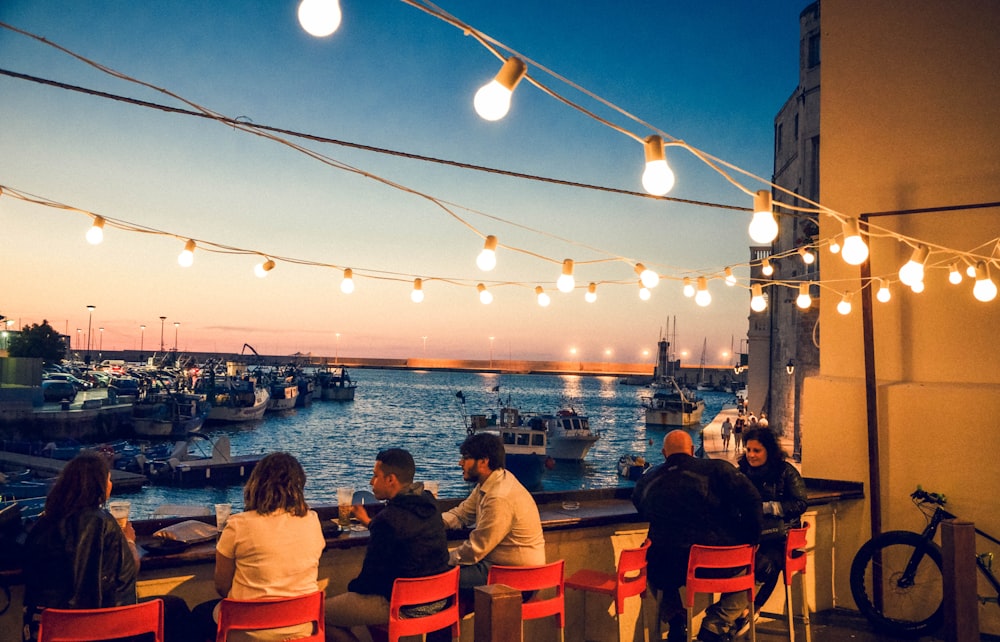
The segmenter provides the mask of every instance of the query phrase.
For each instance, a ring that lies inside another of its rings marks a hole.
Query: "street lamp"
[[[78,350],[82,349],[82,329],[78,328],[76,330],[78,338],[77,344],[77,348]]]
[[[99,345],[99,358],[101,358],[103,354],[103,339],[104,327],[99,327],[99,338],[100,336]]]
[[[335,333],[336,340],[335,353],[335,364],[340,362],[339,361],[339,353],[340,333]]]
[[[92,314],[96,306],[90,305],[87,306],[88,314],[88,336],[86,354],[85,359],[85,363],[89,365],[91,361],[91,340],[92,318]]]
[[[175,332],[175,340],[174,351],[177,352],[178,348],[178,330],[180,323],[178,322],[174,322]]]
[[[140,337],[140,356],[139,354],[140,361],[143,361],[144,343],[144,332],[146,327],[143,323],[140,327],[141,334]]]
[[[490,368],[493,368],[494,354],[493,350],[495,337],[490,335],[489,339],[490,343]]]
[[[164,322],[167,317],[165,316],[160,316],[161,324],[161,334],[160,351],[163,352],[164,350]]]

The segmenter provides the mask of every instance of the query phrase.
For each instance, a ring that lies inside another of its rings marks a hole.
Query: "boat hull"
[[[691,412],[686,412],[679,410],[655,409],[647,408],[645,412],[645,422],[647,428],[681,428],[700,425],[704,407],[705,406],[701,405]]]
[[[561,436],[550,434],[548,440],[546,451],[548,456],[558,460],[571,460],[576,461],[583,460],[600,436],[594,434],[574,436],[570,435]]]
[[[217,397],[218,405],[214,403],[208,414],[207,422],[230,423],[243,422],[260,420],[266,412],[270,398],[269,392],[265,389],[258,389],[246,401],[236,400],[231,396],[226,399],[221,395]],[[251,404],[249,399],[254,399]]]
[[[199,431],[204,423],[206,416],[200,416],[182,420],[166,420],[147,418],[133,418],[133,431],[137,436],[158,437],[182,437],[189,433]]]
[[[283,411],[295,408],[298,402],[299,390],[298,385],[288,385],[286,386],[272,386],[270,394],[271,394],[267,408],[268,411]]]
[[[322,399],[328,401],[354,401],[356,387],[352,385],[348,386],[331,386],[323,387],[321,391]]]

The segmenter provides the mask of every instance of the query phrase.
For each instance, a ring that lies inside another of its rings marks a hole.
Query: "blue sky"
[[[457,206],[460,222],[424,198],[324,164],[288,147],[212,121],[152,110],[0,75],[0,185],[101,215],[191,238],[356,270],[357,290],[350,297],[339,292],[341,270],[280,262],[265,280],[252,276],[253,257],[196,251],[192,268],[177,267],[178,239],[107,229],[101,246],[84,242],[90,217],[0,197],[1,246],[7,267],[0,312],[25,324],[48,319],[60,331],[86,327],[89,304],[106,348],[138,348],[142,323],[146,350],[159,345],[158,317],[167,315],[165,344],[172,346],[175,320],[180,350],[239,351],[245,341],[263,353],[486,358],[493,336],[497,357],[639,361],[670,318],[677,317],[677,348],[698,357],[706,337],[710,364],[747,332],[748,291],[712,281],[713,304],[703,309],[681,295],[679,277],[718,273],[729,264],[746,280],[749,214],[526,181],[295,139],[317,153]],[[642,145],[521,82],[507,118],[493,124],[475,116],[471,97],[501,66],[493,54],[455,28],[397,0],[342,0],[343,23],[335,35],[317,40],[296,23],[296,2],[133,3],[6,0],[0,7],[0,19],[94,61],[232,118],[377,147],[624,190],[641,191]],[[798,83],[798,15],[808,2],[496,2],[442,1],[439,6],[496,40],[675,138],[766,179],[772,174],[773,117]],[[34,39],[0,28],[0,68],[171,106],[185,105],[148,88],[112,77]],[[666,149],[678,181],[670,197],[748,207],[751,200],[685,151]],[[582,296],[589,281],[627,281],[636,277],[627,261],[588,263],[609,256],[641,261],[665,277],[646,302],[631,284],[599,286],[597,303],[585,303]],[[528,65],[530,76],[640,137],[653,133]],[[483,243],[478,231],[529,253],[500,249],[497,270],[482,274],[474,264]],[[577,291],[561,295],[554,286],[563,257],[576,260]],[[426,298],[419,306],[408,300],[413,276],[424,278]],[[496,300],[485,307],[476,298],[475,282],[487,283]],[[536,284],[553,297],[548,309],[535,304]],[[751,190],[767,186],[742,178]]]

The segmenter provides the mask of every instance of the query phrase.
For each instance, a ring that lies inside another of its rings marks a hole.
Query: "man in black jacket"
[[[397,577],[419,577],[437,574],[449,570],[446,532],[436,500],[420,483],[413,483],[415,467],[412,455],[404,449],[392,448],[378,452],[371,481],[372,492],[379,500],[387,500],[385,507],[370,520],[364,506],[354,506],[353,515],[369,528],[370,538],[360,574],[347,585],[349,592],[331,597],[326,602],[327,640],[357,641],[349,627],[388,623],[389,605],[393,584]],[[439,610],[443,605],[427,605]]]
[[[756,543],[760,535],[763,517],[760,496],[749,480],[726,460],[696,459],[690,434],[676,429],[665,436],[662,451],[666,461],[648,471],[637,483],[632,498],[640,516],[649,522],[648,581],[655,590],[661,591],[660,620],[669,622],[668,641],[686,640],[686,616],[678,589],[685,585],[688,556],[692,544],[723,546]],[[747,606],[745,593],[724,594],[706,613],[698,639],[708,642],[720,640]]]

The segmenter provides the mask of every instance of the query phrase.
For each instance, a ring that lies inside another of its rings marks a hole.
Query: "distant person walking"
[[[743,416],[739,416],[736,421],[733,428],[734,452],[740,452],[743,444],[743,433],[745,428],[746,422]]]
[[[721,428],[721,435],[725,451],[728,451],[731,437],[733,429],[733,425],[729,417],[726,417]]]

